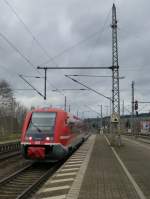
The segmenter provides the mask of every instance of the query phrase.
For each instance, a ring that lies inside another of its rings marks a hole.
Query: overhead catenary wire
[[[33,70],[36,70],[41,76],[41,73],[39,72],[31,61],[17,48],[4,34],[0,32],[0,37],[4,39],[18,54],[31,66],[33,66],[31,67],[35,69]],[[53,86],[56,90],[57,88]]]
[[[19,77],[25,81],[29,86],[41,96],[44,97],[44,95],[40,92],[29,82],[20,74],[19,73]]]
[[[108,78],[106,77],[111,78],[112,78],[112,75],[107,76],[109,75],[83,75],[73,74],[69,74],[68,76],[81,77],[97,77]],[[123,76],[121,77],[118,78],[120,79],[124,79],[126,77]]]
[[[35,36],[30,29],[24,22],[18,14],[7,0],[3,0],[8,6],[18,19],[22,24],[26,30],[30,35],[32,38],[40,48],[51,60],[55,65],[56,66],[58,67],[57,63],[54,60],[45,49],[40,42]],[[4,34],[0,33],[0,35],[14,50],[18,52],[21,57],[29,64],[41,75],[41,74],[36,68],[34,65],[22,52],[11,42],[10,41]],[[59,91],[59,93],[63,95],[64,97],[64,94],[58,89],[48,81],[51,86]]]
[[[101,116],[101,114],[96,111],[88,105],[87,104],[83,106],[87,107],[89,110],[90,110],[94,112],[98,115]]]
[[[37,71],[40,75],[43,75],[39,72],[41,71],[38,71],[34,64],[18,49],[2,32],[0,32],[0,37],[4,39],[13,49],[14,50],[27,62],[30,66],[32,66],[33,69]],[[56,89],[58,90],[60,89],[58,89],[53,85],[50,83],[51,86]],[[63,95],[64,95],[61,91],[59,92]]]
[[[95,75],[79,75],[75,74],[71,75],[73,74],[68,74],[68,76],[72,76],[77,77],[79,76],[84,77],[113,77],[111,76],[107,76],[103,75],[105,76]]]
[[[24,27],[28,33],[29,33],[32,38],[43,52],[44,52],[45,56],[46,54],[48,58],[49,56],[49,59],[53,62],[55,66],[58,66],[56,62],[54,60],[49,54],[47,50],[45,49],[41,43],[32,32],[25,22],[23,20],[19,15],[17,12],[7,0],[3,0],[14,14],[20,22]]]
[[[94,37],[98,35],[96,34],[102,34],[104,30],[105,25],[107,21],[111,11],[111,8],[106,16],[105,21],[104,19],[104,23],[100,29],[100,30],[97,31],[89,35],[85,38],[75,43],[74,45],[70,46],[67,48],[63,50],[51,58],[55,59],[70,51],[75,48],[84,43],[94,38],[96,38]],[[44,65],[48,64],[51,60],[49,59],[44,62],[39,65]]]
[[[88,86],[87,86],[84,84],[75,79],[70,77],[71,76],[65,75],[66,77],[70,79],[76,83],[80,84],[81,85],[94,92],[94,93],[98,93],[96,94],[100,95],[105,98],[111,101],[113,100],[111,98],[106,96],[92,88]]]
[[[35,36],[30,29],[25,23],[23,20],[12,6],[7,0],[3,0],[8,6],[18,19],[22,24],[26,30],[31,36],[32,38],[43,51],[48,57],[49,55],[50,60],[53,61],[54,64],[58,67],[59,67],[58,64],[57,65],[55,61],[54,63],[54,57],[51,57],[39,41]],[[104,30],[104,28],[109,16],[110,12],[110,10],[106,17],[106,20],[105,20],[103,25],[101,29],[101,34]],[[79,41],[78,45],[80,43]]]
[[[21,53],[21,54],[16,50],[18,48],[14,49],[21,55],[22,54],[23,56],[22,57],[31,65],[33,65],[31,66],[35,68],[31,61],[29,59]],[[4,1],[8,3],[6,0]],[[57,90],[59,90],[58,88]],[[29,29],[29,31],[30,31],[30,30]],[[31,33],[32,33],[32,32],[31,31]],[[15,47],[15,46],[14,45],[14,47]],[[53,58],[52,57],[52,59],[53,59]],[[52,60],[51,59],[51,61],[52,61]],[[39,72],[38,71],[38,73],[39,73]]]
[[[30,65],[36,70],[36,68],[32,62],[17,48],[2,32],[0,32],[0,37],[4,39],[18,54]]]

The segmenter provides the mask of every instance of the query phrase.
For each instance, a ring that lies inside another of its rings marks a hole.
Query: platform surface
[[[136,182],[137,182],[144,194],[147,199],[150,199],[150,144],[145,143],[145,139],[144,142],[139,141],[139,139],[132,138],[128,137],[130,138],[123,138],[124,147],[122,148],[120,149],[122,150],[116,149],[116,150],[118,154],[134,178]]]
[[[108,140],[109,136],[101,135],[92,135],[62,166],[45,184],[38,192],[33,198],[36,199],[40,198],[41,199],[146,199],[150,199],[150,145],[146,145],[127,138],[123,139],[124,146],[120,148],[112,148],[109,144]],[[116,156],[115,152],[120,159],[128,172],[128,175]]]
[[[97,135],[93,149],[87,169],[85,173],[84,179],[79,193],[78,199],[139,199],[139,197],[136,192],[133,186],[126,175],[116,158],[111,149],[111,148],[106,141],[105,137],[102,135]]]

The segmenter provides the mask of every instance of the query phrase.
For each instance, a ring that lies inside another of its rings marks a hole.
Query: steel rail
[[[52,164],[51,166],[47,167],[48,165],[44,166],[46,165],[41,166],[34,163],[28,165],[16,172],[5,178],[0,181],[0,198],[22,199],[27,198],[28,198],[31,193],[33,194],[39,188],[42,183],[46,181],[48,177],[49,177],[61,166],[64,161],[64,160],[56,164]]]
[[[6,154],[6,152],[2,154],[1,153],[0,160],[1,161],[3,161],[9,158],[11,158],[15,156],[21,155],[21,152],[19,151],[15,151],[17,152],[10,152],[12,153],[8,152]]]

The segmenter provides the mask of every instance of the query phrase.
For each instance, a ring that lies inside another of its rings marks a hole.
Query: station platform
[[[134,148],[129,145],[133,145],[130,141],[126,140],[127,146],[121,148],[115,149],[111,147],[109,142],[109,138],[104,135],[92,135],[62,166],[43,186],[32,198],[35,199],[99,199],[141,199],[150,198],[145,196],[141,189],[138,185],[129,171],[126,167],[126,165],[133,168],[131,162],[130,149],[132,148],[132,153]],[[134,159],[134,167],[138,162],[140,157],[136,156],[139,158]],[[119,157],[123,158],[123,162]],[[136,170],[134,173],[139,171]],[[125,160],[125,164],[123,163]]]

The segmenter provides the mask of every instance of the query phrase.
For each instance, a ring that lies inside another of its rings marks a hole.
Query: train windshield
[[[56,114],[55,112],[33,112],[32,116],[27,132],[27,136],[32,136],[32,138],[36,138],[43,139],[46,137],[52,137],[54,133],[54,128],[55,124]]]

